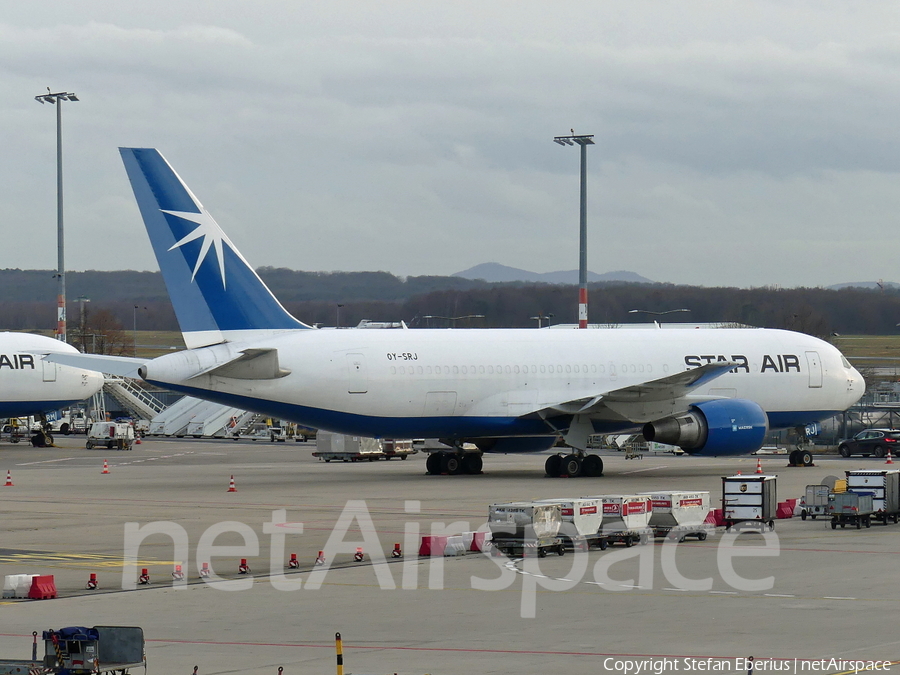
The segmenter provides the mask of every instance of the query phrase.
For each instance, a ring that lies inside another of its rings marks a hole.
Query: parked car
[[[900,430],[886,429],[866,429],[856,434],[853,438],[842,440],[838,447],[839,453],[845,458],[854,455],[874,456],[881,458],[886,456],[889,450],[893,456],[897,456],[900,446]]]

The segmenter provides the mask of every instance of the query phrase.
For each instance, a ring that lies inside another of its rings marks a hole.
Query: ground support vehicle
[[[886,525],[889,520],[896,524],[900,518],[900,470],[894,469],[877,469],[873,470],[856,470],[846,471],[847,492],[871,493],[873,498],[873,508],[877,518]]]
[[[875,512],[872,494],[859,492],[847,492],[843,493],[830,493],[829,498],[828,511],[831,518],[831,528],[835,530],[839,524],[843,528],[848,524],[855,525],[858,530],[863,526],[870,527],[871,520]]]
[[[349,436],[320,431],[317,436],[317,449],[312,455],[326,462],[337,461],[347,462],[387,460],[397,457],[404,461],[409,454],[414,454],[418,451],[413,448],[411,440],[378,439],[355,436]]]
[[[578,499],[559,498],[539,500],[535,503],[558,504],[561,510],[562,523],[558,534],[569,550],[578,551],[587,551],[593,548],[606,549],[608,545],[607,539],[601,531],[602,515],[602,500],[586,498]]]
[[[701,541],[706,539],[711,528],[705,521],[710,509],[710,496],[708,491],[691,492],[685,491],[657,491],[643,493],[651,499],[652,512],[648,523],[655,537],[666,537],[682,542],[690,535]]]
[[[653,533],[649,526],[649,522],[652,512],[652,502],[648,496],[635,494],[627,495],[596,495],[585,499],[599,499],[602,504],[602,524],[601,533],[608,543],[620,542],[629,547],[637,543],[647,543],[652,539]]]
[[[135,439],[134,429],[131,424],[123,422],[95,422],[90,426],[86,443],[86,448],[91,449],[95,447],[105,447],[109,449],[131,450]]]
[[[29,675],[33,673],[57,673],[68,675],[109,674],[127,675],[130,668],[145,667],[143,630],[139,627],[97,626],[92,628],[74,627],[43,631],[44,653],[39,661],[38,654],[38,633],[33,631],[32,656],[30,660],[0,659],[0,675]]]
[[[800,505],[801,510],[800,514],[803,521],[810,516],[814,521],[818,515],[827,516],[831,491],[828,485],[807,485],[804,496],[801,500]]]
[[[566,547],[559,533],[562,523],[562,511],[559,503],[525,502],[513,502],[490,505],[489,509],[488,524],[492,534],[492,551],[494,555],[524,556],[534,551],[538,557],[545,557],[548,552],[555,552],[559,555],[564,555]]]
[[[723,477],[723,519],[727,531],[739,523],[754,522],[774,530],[774,521],[777,509],[776,484],[776,476],[762,475],[739,475]]]

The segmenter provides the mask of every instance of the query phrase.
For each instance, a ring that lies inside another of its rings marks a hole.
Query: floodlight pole
[[[56,338],[63,342],[67,342],[66,325],[66,297],[63,213],[63,178],[62,155],[62,121],[61,117],[62,101],[79,101],[75,93],[65,92],[51,93],[48,87],[48,93],[34,97],[38,102],[56,104],[57,132],[57,234],[58,252],[57,277],[58,285]]]
[[[593,135],[575,135],[573,130],[572,136],[562,136],[553,138],[558,145],[569,145],[578,144],[580,148],[581,159],[580,174],[580,230],[579,253],[579,303],[578,308],[579,328],[583,329],[587,328],[588,320],[587,258],[587,146],[594,144]]]

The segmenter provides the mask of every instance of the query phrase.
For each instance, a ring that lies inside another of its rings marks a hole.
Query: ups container
[[[770,529],[774,529],[774,521],[777,509],[776,476],[766,475],[739,475],[722,477],[723,485],[723,519],[727,530],[737,523],[751,521],[767,525]]]
[[[885,524],[890,520],[896,524],[900,515],[900,470],[892,469],[876,469],[872,470],[854,470],[846,471],[847,491],[858,493],[864,492],[872,493],[875,516]]]

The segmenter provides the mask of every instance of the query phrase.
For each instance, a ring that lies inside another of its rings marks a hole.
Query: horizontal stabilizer
[[[278,349],[247,349],[242,351],[240,356],[224,364],[219,364],[197,374],[188,379],[192,379],[202,376],[213,376],[228,378],[254,380],[277,379],[290,374],[290,370],[279,368]]]
[[[118,356],[98,355],[74,353],[51,353],[42,355],[45,361],[123,377],[138,378],[138,368],[146,363],[147,359]]]

